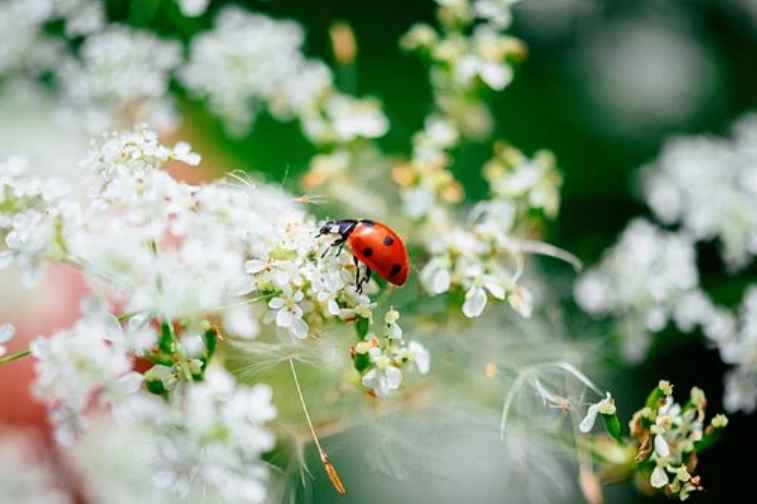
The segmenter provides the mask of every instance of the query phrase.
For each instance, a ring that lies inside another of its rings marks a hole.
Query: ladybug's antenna
[[[346,489],[334,465],[331,463],[327,454],[320,444],[317,434],[312,423],[308,409],[299,383],[293,359],[290,356],[289,362],[293,378],[301,405],[314,443],[317,449],[326,473],[335,489],[342,496],[346,495]]]

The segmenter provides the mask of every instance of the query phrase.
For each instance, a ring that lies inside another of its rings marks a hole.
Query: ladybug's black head
[[[319,232],[319,236],[329,234],[338,234],[346,238],[354,228],[357,223],[357,220],[329,220],[322,225]]]
[[[335,220],[329,220],[322,225],[319,232],[318,236],[329,234],[337,234],[339,231],[339,226]]]

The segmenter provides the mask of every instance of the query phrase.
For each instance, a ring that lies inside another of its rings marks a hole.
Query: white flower
[[[260,456],[274,446],[275,438],[266,425],[276,417],[276,411],[271,403],[272,393],[270,387],[263,385],[248,387],[238,385],[230,374],[220,368],[209,368],[204,381],[177,390],[170,401],[140,394],[115,405],[114,420],[98,422],[90,433],[86,434],[73,452],[77,470],[85,476],[88,483],[83,490],[93,500],[112,500],[113,494],[122,496],[124,502],[146,502],[158,497],[164,501],[184,500],[259,504],[265,501],[268,471]]]
[[[612,314],[619,318],[618,325],[624,329],[631,346],[625,356],[643,357],[643,351],[638,351],[639,342],[649,340],[644,331],[658,331],[664,328],[681,299],[687,299],[697,289],[698,277],[695,252],[692,241],[688,236],[666,232],[643,220],[635,220],[630,223],[615,246],[608,250],[599,265],[587,271],[577,283],[575,290],[576,300],[586,312],[600,316]]]
[[[192,39],[189,62],[179,71],[179,78],[194,96],[208,99],[210,109],[223,118],[231,133],[240,134],[247,130],[256,115],[260,105],[270,104],[277,115],[286,116],[308,114],[317,109],[317,101],[326,94],[331,85],[331,76],[325,66],[306,60],[300,49],[303,39],[303,30],[292,21],[279,21],[260,15],[252,14],[238,7],[226,7],[219,13],[213,30],[200,34]]]
[[[480,316],[484,309],[487,303],[487,295],[483,288],[479,286],[473,286],[466,292],[464,305],[462,309],[465,316],[469,318],[474,318]]]
[[[661,488],[669,483],[669,479],[667,474],[663,467],[658,465],[656,466],[651,475],[650,484],[655,488]]]
[[[382,368],[376,367],[367,372],[362,379],[362,383],[364,386],[372,389],[378,397],[383,398],[387,397],[391,391],[398,389],[402,380],[402,375],[401,370],[393,366],[389,365]]]
[[[400,316],[399,312],[392,308],[387,312],[385,316],[385,320],[387,328],[387,337],[390,339],[401,340],[403,334],[402,329],[397,323]]]
[[[595,423],[598,414],[606,414],[611,415],[615,413],[614,407],[615,409],[614,401],[610,393],[606,392],[606,397],[596,403],[590,405],[585,416],[579,424],[579,430],[584,433],[587,433],[591,431]]]
[[[754,166],[754,155],[751,145],[751,131],[757,131],[757,118],[748,115],[734,126],[735,134],[733,139],[723,139],[711,137],[678,137],[668,142],[657,161],[645,169],[645,188],[647,201],[660,219],[666,223],[679,223],[699,240],[718,238],[721,242],[723,258],[732,271],[744,267],[757,250],[757,219],[754,215],[757,205],[754,200],[757,193],[757,170]]]
[[[0,358],[7,352],[7,348],[3,345],[11,340],[12,340],[15,334],[15,330],[14,326],[9,323],[0,324]]]
[[[654,446],[656,454],[660,457],[668,457],[670,454],[670,450],[667,442],[662,434],[656,434],[654,440]]]
[[[473,4],[477,16],[488,20],[499,28],[508,28],[511,22],[512,16],[511,10],[513,5],[521,0],[476,0]]]
[[[147,121],[162,129],[174,127],[173,103],[166,98],[171,71],[178,66],[181,60],[181,48],[177,42],[162,40],[147,32],[133,30],[124,26],[113,25],[104,31],[86,38],[80,50],[80,59],[66,58],[56,69],[72,114],[76,113],[86,118],[90,130],[99,131],[120,123],[121,118],[117,115],[129,106],[136,115],[136,121]]]
[[[55,409],[51,415],[56,427],[56,436],[61,443],[70,444],[85,424],[84,413],[94,392],[103,391],[102,397],[107,397],[109,393],[114,397],[120,396],[126,383],[120,381],[132,368],[123,347],[116,343],[109,343],[111,331],[110,320],[102,317],[102,311],[87,312],[71,329],[58,332],[49,338],[38,338],[31,345],[31,351],[35,361],[36,379],[32,387],[33,395],[48,404],[55,405]],[[129,378],[127,383],[135,383]]]
[[[271,299],[268,304],[270,309],[266,318],[268,321],[275,320],[277,326],[283,328],[289,329],[292,334],[298,338],[303,338],[307,337],[309,329],[308,324],[302,319],[304,312],[300,304],[303,302],[304,296],[303,292],[299,290],[293,293],[283,293],[282,296],[278,296]]]
[[[415,341],[411,341],[408,345],[408,351],[412,357],[412,359],[418,370],[421,374],[427,374],[430,369],[430,356],[428,350],[421,344]]]
[[[388,121],[386,117],[381,111],[377,102],[371,99],[354,99],[345,95],[335,95],[330,98],[325,107],[327,116],[331,119],[337,138],[342,141],[348,141],[357,137],[376,138],[384,135],[388,129]]]
[[[181,11],[185,16],[191,17],[195,17],[200,16],[205,13],[210,2],[210,0],[178,0],[178,4]]]
[[[420,274],[421,281],[428,292],[432,294],[440,294],[448,291],[451,284],[451,274],[450,270],[451,264],[448,258],[442,257],[435,257],[426,264]]]

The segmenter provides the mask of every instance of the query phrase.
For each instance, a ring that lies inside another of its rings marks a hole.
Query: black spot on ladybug
[[[372,256],[373,252],[372,248],[368,247],[364,249],[363,254],[364,256],[368,257]]]
[[[393,277],[400,273],[401,269],[402,271],[402,266],[399,264],[394,264],[391,269],[389,275],[389,277]]]
[[[393,245],[394,241],[394,239],[390,236],[386,235],[383,241],[383,243],[385,246],[389,246]]]

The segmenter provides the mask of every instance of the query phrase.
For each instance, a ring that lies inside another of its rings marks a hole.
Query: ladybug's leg
[[[342,253],[346,239],[340,237],[330,244],[328,248],[322,253],[321,258],[325,257],[334,247],[338,247],[337,256]]]
[[[365,271],[366,269],[366,272],[361,281],[358,288],[358,293],[362,293],[363,286],[366,286],[370,280],[372,272],[370,268],[366,266]]]
[[[360,271],[360,264],[356,256],[353,256],[353,260],[355,267],[356,272],[355,276],[355,280],[356,290],[359,294],[361,292]]]

